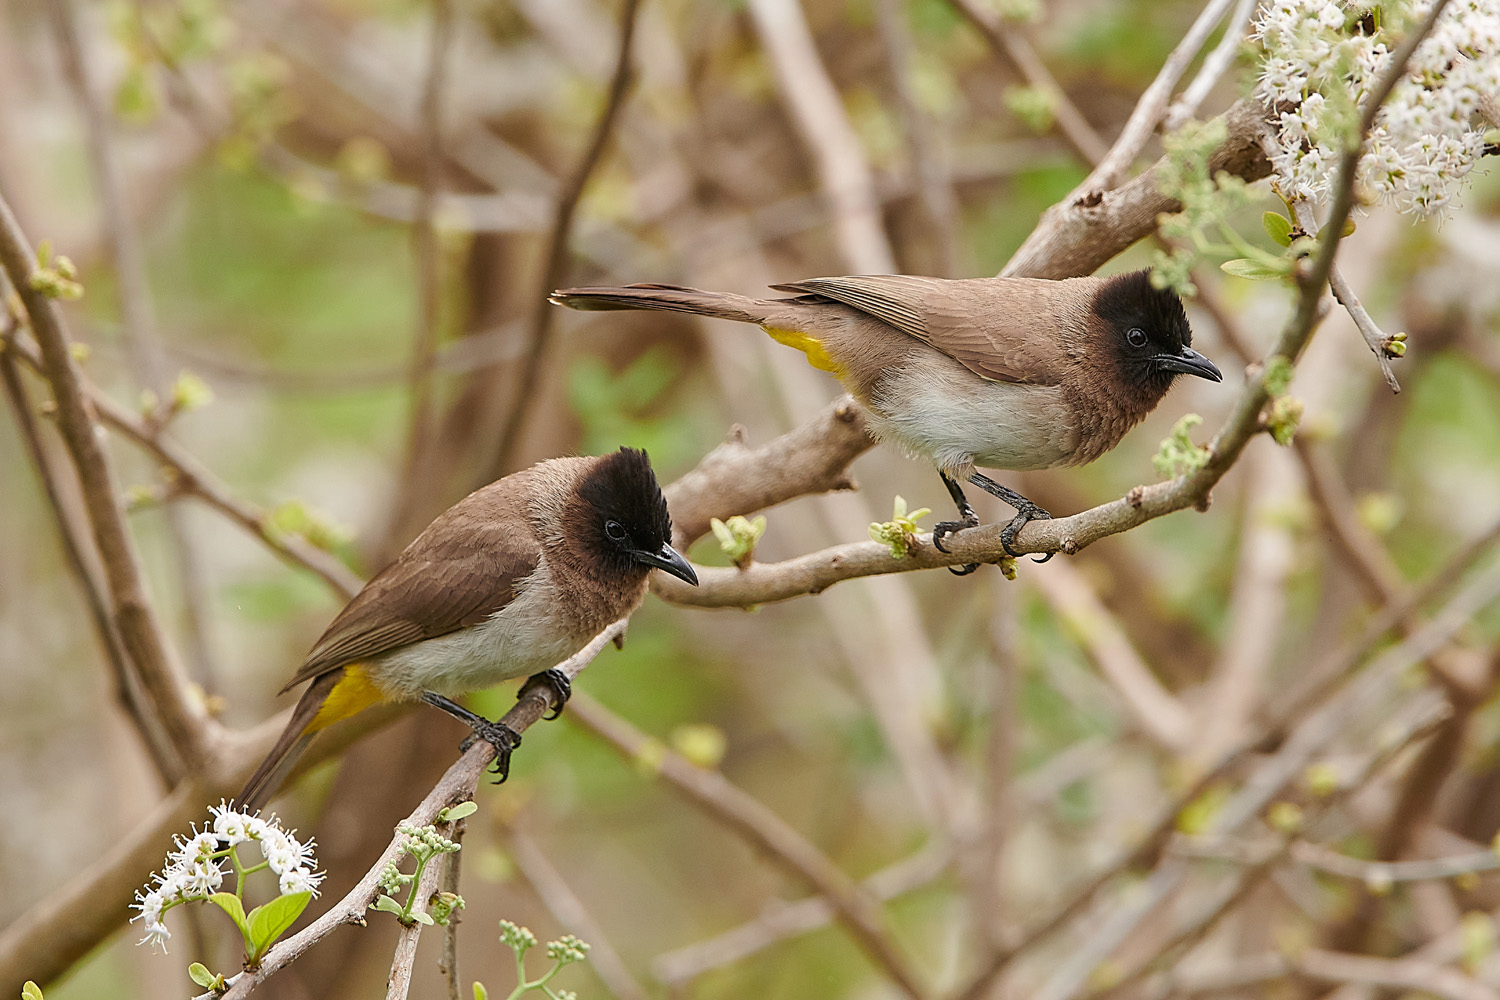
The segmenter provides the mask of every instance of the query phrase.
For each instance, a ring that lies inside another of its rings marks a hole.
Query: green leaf
[[[257,955],[261,954],[284,933],[306,908],[312,897],[312,892],[306,891],[280,896],[250,912],[248,920],[250,930],[249,939],[252,951]]]
[[[188,973],[193,982],[207,990],[217,985],[220,977],[211,971],[201,963],[195,962],[188,967]]]
[[[242,901],[235,894],[227,892],[218,892],[209,897],[209,901],[217,905],[228,914],[240,930],[243,937],[248,944],[251,940],[250,931]]]
[[[1268,236],[1282,247],[1289,247],[1291,242],[1292,223],[1287,217],[1275,212],[1268,211],[1263,214],[1262,221],[1263,227]]]
[[[1227,261],[1220,265],[1220,269],[1230,275],[1250,280],[1268,280],[1282,278],[1287,271],[1279,268],[1273,268],[1260,261],[1248,258],[1241,258]]]
[[[477,811],[477,805],[474,801],[470,800],[442,810],[438,816],[438,823],[452,823],[465,818]]]
[[[393,913],[399,915],[403,913],[403,907],[389,895],[381,895],[369,908],[377,911]]]
[[[21,992],[22,1000],[44,1000],[42,992],[35,982],[27,980],[23,985]],[[479,996],[477,992],[478,985],[476,982],[476,1000],[486,1000],[486,998]]]
[[[419,911],[415,911],[410,914],[410,919],[427,926],[431,926],[435,923],[434,918],[425,912]]]
[[[488,1000],[488,994],[487,990],[482,983],[475,981],[473,984],[473,992],[474,1000]]]

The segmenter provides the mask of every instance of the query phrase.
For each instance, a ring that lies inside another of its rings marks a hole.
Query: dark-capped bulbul
[[[1034,470],[1088,463],[1108,451],[1156,406],[1179,373],[1222,381],[1218,367],[1191,347],[1191,332],[1181,301],[1173,291],[1152,287],[1149,271],[1055,280],[1020,278],[944,279],[896,274],[815,278],[772,286],[792,297],[764,299],[658,284],[561,289],[552,295],[553,303],[584,310],[648,309],[687,313],[760,325],[779,342],[803,351],[813,366],[832,373],[868,413],[873,434],[935,464],[962,518],[935,526],[933,539],[940,549],[946,534],[979,524],[958,483],[965,479],[1012,505],[1018,512],[1001,535],[1006,551],[1028,519],[1051,517],[1044,509],[974,470],[975,465],[1012,470]]]
[[[449,699],[521,675],[554,688],[558,713],[571,691],[567,676],[552,668],[642,602],[651,569],[660,569],[696,586],[697,578],[690,564],[670,546],[671,524],[667,505],[645,451],[626,448],[606,456],[550,459],[477,490],[438,516],[392,563],[371,579],[331,623],[282,693],[310,681],[280,739],[235,801],[243,810],[257,809],[270,798],[317,732],[374,704],[421,699],[458,717],[497,747],[495,770],[503,779],[519,734],[467,711]]]

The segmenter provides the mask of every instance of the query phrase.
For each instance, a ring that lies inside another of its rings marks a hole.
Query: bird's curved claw
[[[535,686],[546,686],[553,692],[552,708],[548,714],[544,716],[544,720],[554,720],[561,715],[564,707],[572,695],[571,680],[567,674],[556,668],[550,668],[530,676],[517,692],[517,701],[525,697]]]
[[[934,526],[932,533],[932,541],[935,548],[944,553],[950,552],[942,543],[943,538],[959,531],[977,526],[980,521],[976,518],[970,519],[940,522]],[[949,566],[948,570],[956,576],[966,576],[978,570],[979,563],[970,563],[959,567]]]
[[[1006,553],[1014,558],[1020,558],[1024,553],[1016,552],[1012,545],[1022,528],[1032,520],[1052,519],[1052,515],[1047,511],[1035,505],[1017,509],[1018,513],[1001,531],[1001,544]],[[1032,560],[1039,564],[1044,563],[1051,559],[1055,552],[1049,552]]]
[[[460,753],[465,752],[479,740],[487,741],[497,751],[490,770],[499,776],[493,784],[503,784],[508,777],[512,752],[522,744],[521,736],[504,723],[481,719],[471,724],[473,731],[460,745]]]

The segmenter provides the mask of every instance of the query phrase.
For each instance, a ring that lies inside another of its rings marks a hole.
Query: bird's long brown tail
[[[240,811],[250,812],[260,809],[276,792],[322,727],[313,725],[333,688],[343,679],[344,670],[340,668],[315,678],[300,698],[286,727],[272,749],[233,802]]]
[[[734,294],[705,291],[681,286],[658,284],[634,284],[621,287],[582,287],[558,290],[549,297],[552,302],[575,309],[595,311],[612,310],[652,310],[685,313],[755,324],[766,324],[770,312],[776,309],[777,303]]]

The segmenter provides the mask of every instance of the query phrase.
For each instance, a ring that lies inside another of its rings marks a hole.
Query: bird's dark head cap
[[[1100,285],[1093,302],[1093,311],[1116,362],[1116,371],[1133,390],[1151,398],[1152,405],[1167,389],[1177,374],[1191,374],[1217,381],[1222,379],[1216,365],[1191,348],[1192,334],[1184,307],[1176,292],[1168,288],[1157,288],[1151,283],[1151,271],[1144,269],[1109,277]]]
[[[581,528],[584,542],[602,563],[621,572],[660,568],[689,582],[697,583],[691,566],[671,547],[671,521],[667,504],[646,451],[626,447],[600,458],[578,483],[576,489],[589,514]]]

